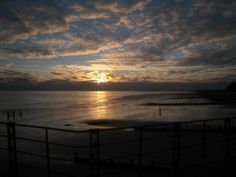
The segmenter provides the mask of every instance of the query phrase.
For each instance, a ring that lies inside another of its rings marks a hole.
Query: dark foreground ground
[[[0,172],[1,176],[9,176],[9,171],[11,166],[11,176],[16,176],[16,172],[19,177],[33,177],[53,176],[58,177],[62,176],[77,177],[91,176],[132,177],[137,176],[150,177],[154,176],[209,177],[231,177],[236,176],[236,130],[235,132],[236,118],[226,119],[207,120],[165,124],[167,123],[149,126],[118,128],[98,130],[92,130],[80,132],[47,128],[43,127],[33,127],[15,124],[15,135],[10,134],[11,147],[9,152],[9,147],[6,126],[9,124],[2,124],[0,128]],[[14,147],[14,138],[15,142],[16,147]]]

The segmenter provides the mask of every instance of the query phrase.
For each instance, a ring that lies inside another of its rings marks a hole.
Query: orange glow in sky
[[[111,81],[112,81],[112,79],[109,75],[108,73],[102,72],[103,73],[98,72],[94,72],[90,77],[91,77],[91,81],[92,80],[99,84],[101,83],[105,83]]]

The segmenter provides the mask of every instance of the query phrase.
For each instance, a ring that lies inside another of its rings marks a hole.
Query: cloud
[[[130,1],[130,0],[122,2],[124,3],[120,3],[116,0],[114,1],[98,0],[91,0],[90,3],[96,7],[96,9],[106,10],[110,11],[114,13],[130,13],[136,10],[140,10],[144,8],[145,6],[146,5],[152,1],[150,0],[141,0],[143,1],[138,0],[134,0]]]
[[[73,63],[77,63],[80,68],[75,69],[67,68],[61,73],[57,71],[50,71],[50,77],[56,79],[66,79],[74,81],[83,80],[89,80],[88,74],[97,71],[106,71],[117,80],[140,81],[168,81],[193,79],[198,80],[208,78],[210,81],[221,77],[215,73],[207,72],[210,77],[205,77],[197,72],[193,72],[197,67],[213,68],[217,67],[218,72],[222,75],[222,79],[227,77],[232,78],[233,72],[229,67],[235,67],[236,25],[235,21],[236,17],[235,9],[236,3],[230,0],[194,0],[190,1],[172,0],[164,1],[138,0],[116,1],[94,0],[73,3],[69,1],[48,1],[44,0],[34,1],[21,0],[23,1],[5,1],[0,4],[0,46],[1,58],[27,59],[59,59],[58,63],[63,63],[69,66],[73,58]],[[47,60],[49,66],[51,60]],[[180,72],[174,74],[174,70]],[[2,64],[3,68],[8,65]],[[182,71],[186,70],[187,74]]]
[[[56,3],[51,2],[46,2],[42,3],[35,1],[29,1],[31,2],[26,1],[16,2],[7,1],[1,4],[0,8],[1,12],[1,19],[0,17],[1,29],[0,44],[10,44],[15,42],[19,40],[24,40],[35,36],[39,34],[45,33],[50,34],[63,32],[69,28],[65,21],[63,13],[61,9]]]
[[[225,66],[236,65],[236,54],[235,50],[236,48],[232,48],[234,49],[229,49],[221,51],[212,52],[208,53],[200,53],[198,57],[186,58],[177,63],[179,64],[177,65],[185,66],[183,65],[193,66],[197,65],[206,66],[212,65]]]
[[[112,14],[108,11],[99,10],[93,5],[95,4],[89,4],[89,0],[87,3],[83,4],[76,3],[71,6],[72,9],[75,10],[76,13],[72,14],[74,15],[69,15],[66,17],[67,21],[85,20],[89,20],[102,19],[110,18]]]
[[[214,65],[228,66],[235,65],[235,51],[236,45],[234,41],[236,40],[235,36],[229,36],[229,37],[211,40],[207,42],[204,42],[192,44],[187,46],[178,48],[173,50],[172,51],[173,54],[179,52],[183,54],[176,58],[180,60],[175,62],[177,63],[175,64],[182,66],[187,65],[191,66],[200,65],[210,66],[209,65],[215,66]]]
[[[52,50],[48,49],[40,48],[28,47],[24,46],[26,47],[18,48],[8,48],[2,49],[2,54],[9,57],[16,57],[26,59],[30,59],[35,58],[33,59],[44,58],[52,58],[56,57],[55,53]]]
[[[31,82],[36,82],[38,81],[38,77],[34,75],[27,73],[17,71],[9,70],[0,70],[0,83],[14,83],[12,84],[16,83]]]
[[[69,15],[65,17],[68,22],[80,20],[87,20],[104,19],[108,19],[116,15],[124,14],[128,14],[133,12],[137,10],[142,10],[145,6],[146,5],[152,1],[150,0],[131,0],[122,2],[116,1],[118,0],[113,1],[95,0],[90,0],[92,1],[88,1],[85,3],[76,3],[71,6],[72,9],[76,11],[75,15]]]
[[[175,79],[176,80],[180,82],[206,82],[219,81],[232,82],[235,78],[233,73],[235,72],[235,68],[229,66],[222,69],[222,68],[218,66],[214,66],[206,68],[207,67],[201,66],[196,66],[198,67],[192,66],[193,67],[188,66],[186,67],[175,67],[167,71],[167,76],[171,79],[172,83]]]
[[[9,68],[15,64],[16,63],[10,62],[12,63],[0,64],[0,69],[5,68]]]
[[[111,82],[132,82],[143,81],[147,82],[149,81],[153,81],[153,78],[149,76],[144,73],[139,73],[135,70],[127,70],[126,74],[119,72],[120,70],[110,70],[103,65],[103,68],[97,68],[95,69],[96,66],[92,65],[92,66],[74,65],[57,65],[53,67],[48,70],[52,70],[51,74],[53,79],[67,80],[75,82],[96,82],[96,78],[100,78],[101,74],[105,76],[106,77],[106,81]]]

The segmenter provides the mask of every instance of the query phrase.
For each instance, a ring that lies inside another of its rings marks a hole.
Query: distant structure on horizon
[[[229,84],[227,88],[228,91],[236,91],[236,82],[233,82]]]

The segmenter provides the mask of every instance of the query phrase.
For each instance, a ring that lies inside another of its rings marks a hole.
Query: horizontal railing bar
[[[147,127],[165,126],[172,125],[177,124],[175,123],[182,124],[197,123],[206,122],[219,121],[227,119],[236,119],[236,117],[227,117],[223,118],[207,119],[196,120],[188,121],[187,121],[169,122],[153,124],[147,125],[134,126],[118,127],[114,128],[96,129],[80,130],[72,130],[59,128],[47,127],[33,125],[29,125],[25,124],[15,123],[16,126],[26,127],[33,128],[46,129],[54,131],[72,132],[73,133],[89,133],[93,131],[112,131],[117,130],[134,129],[139,129]],[[10,122],[8,122],[0,122],[0,124],[6,124]]]
[[[133,154],[129,154],[121,156],[112,156],[113,161],[114,160],[125,159],[129,160],[131,157],[135,158],[133,157],[137,157],[140,155],[137,153]],[[106,160],[109,160],[107,157]]]
[[[143,143],[145,141],[155,141],[153,140],[160,141],[167,141],[168,140],[169,142],[169,139],[162,139],[165,138],[172,138],[172,136],[170,135],[168,136],[155,137],[149,138],[144,138],[142,139]]]
[[[47,127],[32,125],[28,125],[26,124],[15,123],[15,126],[24,127],[32,128],[43,129],[45,130],[46,129],[54,131],[70,132],[73,133],[89,133],[89,131],[87,130],[82,131],[84,130],[82,130],[78,131],[80,130],[75,130],[63,129],[59,128]]]
[[[78,149],[76,148],[80,149],[85,148],[89,148],[89,145],[79,146],[64,144],[52,142],[47,143],[50,145],[52,145],[59,146],[73,148],[74,148]]]
[[[154,124],[139,126],[140,127],[146,127],[151,126],[149,127],[156,126],[160,126],[158,125],[162,126],[165,125],[163,126],[167,125],[166,126],[170,125],[174,124],[173,125],[177,123],[182,124],[195,123],[200,122],[198,123],[202,122],[201,123],[205,121],[207,122],[218,121],[224,120],[227,119],[236,119],[236,117],[226,117],[224,118],[207,119],[200,119],[198,120],[184,121],[168,122],[155,124]]]
[[[161,152],[171,152],[173,150],[169,148],[170,149],[163,149],[157,152],[156,152],[143,153],[144,156],[145,154],[145,156],[159,154]],[[160,155],[162,155],[161,153]]]
[[[50,142],[47,144],[53,145],[65,147],[76,148],[88,148],[89,146],[88,145],[84,146],[76,146],[64,144],[58,143]],[[20,140],[33,142],[40,143],[41,143],[45,144],[46,142],[41,140],[37,140],[33,139],[20,137],[16,137],[16,139]]]
[[[45,144],[45,141],[33,139],[20,137],[16,136],[15,138],[19,140],[21,140],[33,142],[41,143]]]
[[[51,156],[48,158],[53,160],[65,162],[74,163],[74,161],[72,160],[63,159],[58,157],[52,156]]]
[[[125,141],[116,142],[106,143],[101,143],[100,146],[104,146],[117,145],[122,144],[135,143],[139,142],[139,140],[135,140],[127,141],[129,140]]]
[[[113,128],[99,129],[96,130],[100,131],[108,131],[128,129],[133,129],[140,130],[141,132],[142,128],[149,127],[166,126],[175,125],[176,123],[181,124],[194,123],[201,122],[201,123],[205,121],[207,122],[218,121],[228,119],[236,119],[236,117],[231,117],[233,118],[224,118],[208,119],[196,120],[190,121],[186,121],[170,122],[160,123],[147,125],[133,126],[121,127]]]
[[[197,120],[187,121],[183,121],[179,123],[185,124],[186,122],[186,124],[191,123],[204,122],[204,121],[209,122],[215,121],[219,121],[227,119],[236,119],[236,117],[226,117],[224,118],[207,119],[203,119]]]
[[[47,158],[46,157],[45,155],[37,154],[29,152],[27,152],[18,150],[15,152],[19,153],[31,156],[43,158]]]
[[[197,122],[201,123],[206,122],[218,121],[222,121],[228,119],[236,119],[236,117],[224,117],[226,118],[222,118],[208,119],[203,119],[197,120],[187,121],[173,122],[174,123],[179,123],[185,125],[183,124],[195,123],[199,123]]]
[[[225,129],[221,127],[222,128],[200,128],[202,127],[197,128],[193,127],[192,128],[188,128],[182,127],[184,128],[179,128],[178,130],[184,133],[186,132],[187,133],[191,132],[202,133],[200,132],[204,131],[208,133],[221,133],[226,130]],[[142,131],[147,132],[172,132],[173,130],[173,128],[167,128],[169,129],[164,128],[166,129],[155,127],[149,127],[151,128],[145,127],[147,128],[143,128]],[[232,128],[231,130],[227,130],[230,131],[232,133],[236,133],[236,128]]]
[[[139,142],[139,139],[135,140],[127,141],[114,142],[108,143],[101,143],[100,146],[106,146],[120,144],[132,143]],[[163,138],[169,137],[167,138],[172,138],[172,136],[163,136],[161,137],[147,138],[142,139],[142,142],[155,140],[159,141],[163,141],[163,139],[158,140],[160,139],[158,138],[162,138],[165,137]],[[164,139],[164,141],[167,140],[169,139]]]
[[[36,157],[45,158],[46,160],[47,156],[39,154],[31,153],[32,152],[19,151],[19,150],[15,152],[23,154]],[[60,161],[69,162],[73,162],[73,160],[69,160],[56,157],[52,156],[50,156],[49,159]]]

